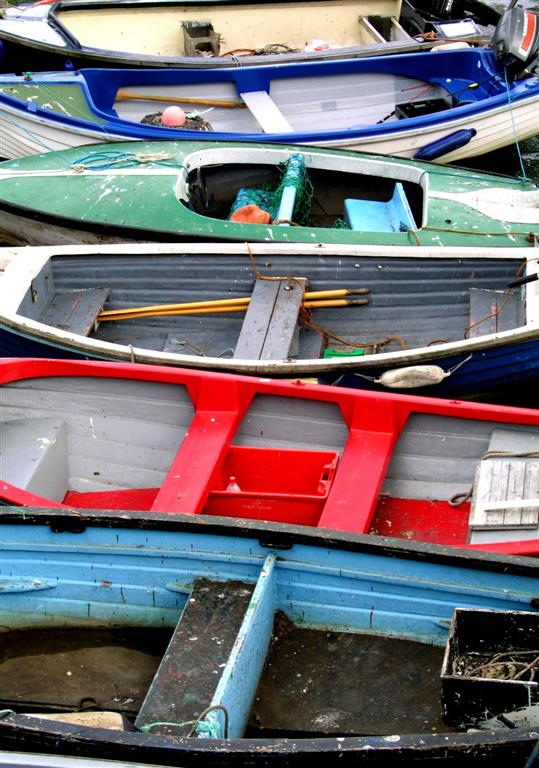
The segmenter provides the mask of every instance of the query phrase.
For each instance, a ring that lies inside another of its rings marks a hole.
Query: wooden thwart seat
[[[109,294],[111,289],[106,287],[77,290],[63,291],[55,293],[52,300],[40,319],[43,323],[77,334],[86,336],[91,332]]]
[[[140,729],[151,727],[149,732],[179,736],[196,735],[196,723],[201,721],[219,731],[202,735],[242,737],[247,723],[271,638],[274,612],[274,592],[275,554],[268,554],[255,585],[231,580],[222,582],[203,579],[196,580],[170,642],[136,719],[135,726]],[[172,583],[166,586],[171,591],[185,591],[183,586]]]
[[[253,585],[231,581],[221,583],[199,578],[195,584],[135,722],[137,728],[156,722],[192,723],[210,704],[242,623],[254,589]],[[159,726],[152,729],[152,733],[167,733],[186,737],[193,729],[192,724],[183,727]]]
[[[298,326],[297,321],[307,283],[307,278],[294,278],[296,279],[269,280],[257,279],[235,350],[233,358],[242,359],[279,360],[289,357],[292,343]]]
[[[534,531],[539,530],[539,442],[534,434],[512,429],[500,428],[493,431],[487,454],[480,460],[476,475],[470,518],[470,530],[489,531],[517,529],[530,529]]]

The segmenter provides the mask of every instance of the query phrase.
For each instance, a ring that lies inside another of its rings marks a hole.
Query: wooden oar
[[[122,316],[134,317],[138,315],[148,317],[148,313],[163,314],[167,313],[171,314],[184,311],[189,312],[200,309],[210,310],[211,308],[228,307],[246,307],[251,300],[251,296],[220,299],[190,302],[133,307],[122,309],[102,311],[96,319],[100,321],[121,319]],[[320,291],[309,291],[305,293],[304,300],[334,299],[354,295],[364,295],[370,292],[368,288],[358,288],[356,289],[336,289]]]
[[[196,315],[207,314],[246,312],[248,307],[248,301],[241,304],[233,304],[216,306],[194,307],[179,309],[166,309],[148,308],[143,311],[139,310],[119,310],[117,315],[113,310],[98,316],[96,321],[114,321],[141,318]],[[368,304],[368,298],[344,298],[338,299],[307,300],[303,302],[302,307],[313,309],[341,307]]]
[[[182,96],[168,96],[149,94],[138,94],[123,90],[119,90],[116,94],[116,101],[138,100],[167,102],[171,103],[188,104],[229,108],[246,108],[246,104],[242,102],[238,102],[230,100],[212,99]]]

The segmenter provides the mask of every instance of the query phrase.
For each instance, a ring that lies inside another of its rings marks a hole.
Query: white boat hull
[[[406,158],[413,158],[417,151],[426,145],[443,138],[459,130],[474,129],[477,133],[467,144],[438,158],[437,162],[453,162],[487,153],[526,139],[539,133],[539,96],[492,110],[416,130],[396,130],[384,136],[352,136],[348,139],[334,139],[306,142],[311,145],[390,155]],[[102,129],[88,130],[65,125],[53,120],[44,120],[28,112],[24,113],[3,105],[0,121],[0,155],[7,160],[47,151],[56,151],[84,145],[133,140],[119,133],[106,133]],[[285,136],[277,135],[274,140],[293,142],[293,133]],[[241,133],[236,136],[241,140]]]

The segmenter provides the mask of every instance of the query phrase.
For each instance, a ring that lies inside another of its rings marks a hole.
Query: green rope
[[[153,728],[160,726],[171,727],[184,727],[189,726],[194,727],[195,734],[199,738],[211,738],[216,739],[223,738],[223,734],[221,725],[215,713],[216,710],[222,710],[224,717],[224,738],[228,738],[228,711],[223,705],[217,704],[209,707],[202,711],[196,720],[181,722],[156,721],[145,725],[140,728],[141,732],[146,733],[150,732]]]
[[[198,721],[187,721],[179,723],[164,721],[157,721],[145,725],[140,728],[140,732],[146,733],[156,727],[160,726],[177,727],[194,726]]]

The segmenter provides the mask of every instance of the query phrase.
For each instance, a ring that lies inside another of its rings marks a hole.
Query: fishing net
[[[308,175],[303,156],[295,152],[281,167],[281,176],[279,184],[274,188],[267,186],[260,188],[240,188],[230,210],[229,217],[237,210],[247,205],[256,205],[269,213],[274,223],[278,223],[281,204],[284,190],[288,188],[294,188],[295,196],[291,218],[294,223],[308,226],[313,195],[313,187]]]
[[[200,115],[193,113],[188,113],[186,121],[182,126],[166,126],[169,127],[173,127],[179,130],[186,130],[213,131],[212,124]],[[139,121],[143,124],[160,127],[163,127],[162,118],[162,112],[157,112],[146,115]]]

